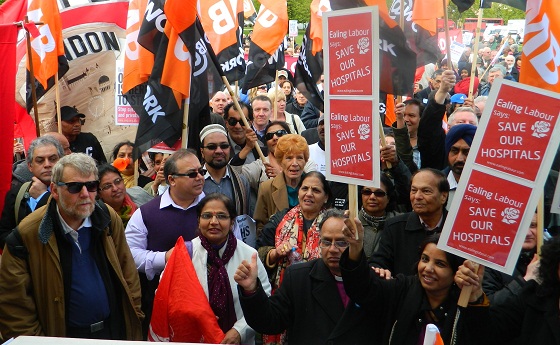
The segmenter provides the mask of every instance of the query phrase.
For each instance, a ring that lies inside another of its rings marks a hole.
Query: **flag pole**
[[[381,121],[381,117],[379,115],[378,118],[378,126],[379,130],[380,144],[382,148],[386,147],[387,145],[385,139],[385,135],[383,129],[383,125]],[[392,164],[389,162],[385,162],[386,165],[388,169],[392,168]]]
[[[358,200],[357,185],[355,184],[348,184],[348,190],[349,212],[349,218],[353,225],[356,230],[355,233],[355,240],[359,240],[359,237],[355,221],[353,220],[357,217],[358,213],[358,207],[357,198]]]
[[[57,114],[57,129],[58,133],[62,134],[61,121],[61,117],[60,96],[59,85],[58,74],[58,70],[57,72],[54,79],[55,85],[56,110]]]
[[[537,229],[536,238],[537,242],[536,251],[537,256],[539,257],[539,253],[542,246],[544,242],[544,192],[539,199],[538,205],[537,208]]]
[[[38,114],[37,99],[34,73],[31,46],[31,37],[28,30],[25,30],[26,34],[27,52],[27,59],[29,64],[30,72],[29,70],[30,75],[31,91],[32,95],[32,99],[34,114],[36,134],[38,138],[40,135],[39,117]],[[25,24],[30,23],[27,15],[25,18]]]
[[[182,135],[182,142],[181,146],[185,148],[189,147],[188,146],[188,128],[189,108],[189,104],[187,103],[187,99],[185,99],[183,103],[183,114]]]
[[[404,34],[405,29],[404,20],[404,1],[406,0],[400,0],[399,24]],[[397,95],[396,104],[402,103],[402,95]],[[384,143],[384,140],[381,141]]]
[[[480,7],[478,14],[477,24],[476,28],[475,41],[472,53],[473,53],[473,59],[471,67],[471,76],[470,81],[468,99],[472,98],[474,93],[475,72],[477,68],[479,39],[481,32],[481,26],[483,11]]]
[[[452,62],[451,60],[450,39],[448,20],[448,18],[447,5],[446,0],[441,0],[443,1],[444,17],[444,23],[445,33],[446,45],[447,63],[448,69],[453,70]]]
[[[278,86],[278,70],[275,71],[275,75],[274,86],[275,84],[274,91],[274,101],[275,99],[273,106],[273,121],[276,121],[277,117],[277,100],[279,87]]]

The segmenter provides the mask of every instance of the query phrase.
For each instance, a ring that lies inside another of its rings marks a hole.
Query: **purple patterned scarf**
[[[208,277],[209,302],[211,307],[218,319],[218,323],[224,334],[231,329],[237,320],[233,299],[232,292],[226,268],[225,266],[233,255],[237,245],[237,240],[231,230],[228,235],[227,244],[221,259],[218,254],[219,249],[215,249],[204,236],[199,236],[203,247],[208,252],[208,267],[207,271]]]

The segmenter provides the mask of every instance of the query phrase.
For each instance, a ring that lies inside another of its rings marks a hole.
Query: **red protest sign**
[[[494,105],[492,115],[488,123],[475,163],[529,180],[534,181],[544,155],[544,153],[550,142],[552,131],[558,121],[558,103],[554,102],[536,103],[532,92],[503,84]]]
[[[379,66],[379,18],[376,6],[326,12],[323,16],[323,27],[325,67],[325,127],[326,175],[328,180],[351,184],[378,186],[380,166],[379,159],[379,73],[372,73],[374,66]]]
[[[373,140],[376,127],[373,121],[372,107],[373,107],[372,101],[366,100],[332,100],[330,105],[329,126],[328,130],[330,135],[331,141],[329,146],[331,155],[329,160],[330,164],[330,173],[334,175],[365,180],[373,180],[375,167],[371,152],[374,145]],[[379,167],[379,161],[376,166]]]
[[[516,264],[545,182],[560,142],[560,127],[557,120],[560,95],[523,84],[497,79],[494,83],[488,99],[486,108],[473,141],[438,244],[439,248],[457,255],[476,261],[496,270],[511,274]]]
[[[529,188],[477,171],[473,171],[470,177],[454,221],[457,226],[452,227],[447,246],[484,258],[504,267],[512,247],[517,231],[531,192]]]
[[[330,86],[330,95],[372,95],[373,89],[372,83],[373,81],[371,61],[374,48],[371,38],[372,13],[365,13],[353,14],[351,21],[345,16],[336,16],[328,19],[329,28],[328,33],[329,40],[328,47],[329,63],[328,68],[330,72],[328,81]]]

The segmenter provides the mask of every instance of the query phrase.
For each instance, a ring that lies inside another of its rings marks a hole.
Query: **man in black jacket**
[[[291,344],[376,344],[376,340],[381,339],[375,332],[375,319],[373,315],[350,300],[346,294],[340,276],[339,260],[343,251],[348,245],[343,236],[344,217],[341,211],[332,209],[326,212],[319,226],[321,235],[320,243],[321,259],[289,266],[285,273],[281,285],[272,296],[267,297],[257,277],[257,258],[255,253],[250,263],[243,261],[236,271],[234,278],[238,284],[239,296],[246,322],[256,331],[267,334],[277,334],[287,329],[287,341]]]

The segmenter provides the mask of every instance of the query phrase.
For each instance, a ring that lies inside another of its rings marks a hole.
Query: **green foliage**
[[[488,9],[483,9],[483,18],[500,18],[504,19],[504,24],[506,24],[508,19],[525,19],[525,12],[507,5],[496,3],[492,3],[492,7]],[[465,18],[478,18],[477,10],[480,5],[480,0],[475,0],[474,5],[469,9],[461,14],[458,10],[456,6],[451,1],[448,8],[448,15],[450,19],[456,22],[459,26],[463,23]]]
[[[0,5],[4,3],[6,1],[4,0],[0,0]]]
[[[313,0],[288,0],[288,18],[291,20],[296,20],[300,23],[304,23],[309,22],[310,18],[310,5]]]

